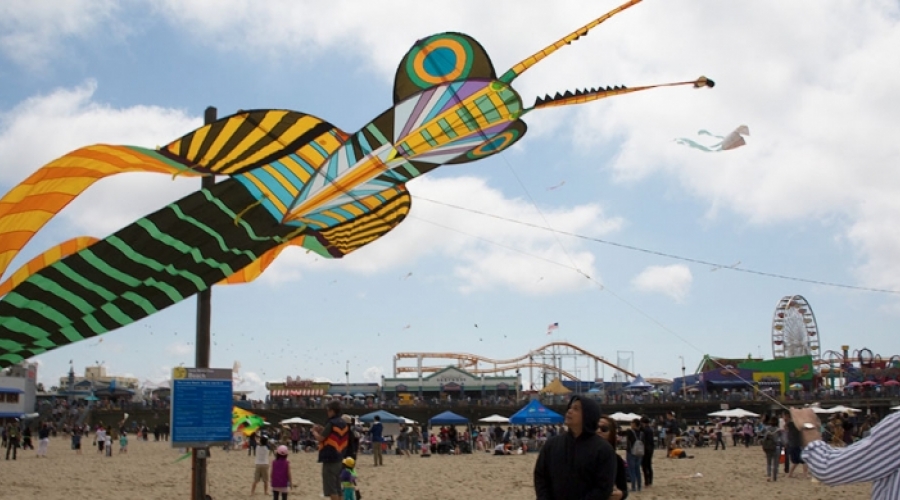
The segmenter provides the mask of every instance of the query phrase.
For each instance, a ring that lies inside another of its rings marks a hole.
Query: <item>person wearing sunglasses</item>
[[[628,478],[626,466],[624,459],[616,453],[617,467],[615,482],[615,489],[609,498],[612,500],[625,500],[628,495]],[[616,423],[608,416],[604,415],[599,419],[597,433],[601,438],[609,442],[613,449],[617,449],[618,436]]]

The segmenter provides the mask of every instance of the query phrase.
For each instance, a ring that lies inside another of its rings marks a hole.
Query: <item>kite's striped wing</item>
[[[234,175],[267,165],[314,142],[326,133],[335,129],[333,125],[314,116],[287,110],[242,111],[204,126],[163,147],[161,153],[171,156],[174,160],[185,163],[198,172],[213,173],[221,175]]]
[[[323,255],[339,258],[383,236],[404,220],[411,207],[411,198],[404,185],[400,185],[340,206],[313,213],[299,219],[311,229],[316,239],[307,236],[303,246]],[[319,250],[319,244],[329,253],[326,254]]]
[[[95,145],[76,150],[42,167],[0,199],[0,277],[2,277],[12,260],[39,230],[54,216],[96,181],[108,176],[125,172],[152,172],[174,174],[200,175],[186,170],[183,166],[147,149],[124,146]]]

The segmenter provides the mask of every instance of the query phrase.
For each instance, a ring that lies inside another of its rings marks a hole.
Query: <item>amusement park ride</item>
[[[821,360],[820,344],[818,327],[811,307],[805,298],[799,295],[782,297],[776,306],[772,324],[772,339],[773,357],[777,359],[811,355],[816,364]]]
[[[525,368],[529,369],[528,380],[534,383],[533,370],[538,369],[543,375],[543,384],[549,383],[548,375],[575,381],[584,380],[602,380],[604,367],[608,366],[617,372],[633,378],[635,374],[628,370],[610,362],[576,345],[566,342],[551,342],[518,357],[507,359],[493,359],[469,353],[433,352],[401,352],[396,354],[393,361],[394,377],[401,373],[416,373],[420,379],[423,375],[445,369],[447,365],[426,365],[422,363],[429,359],[455,360],[456,366],[475,375],[517,372]],[[408,359],[416,360],[415,366],[398,366],[398,361]]]
[[[841,351],[829,350],[821,352],[820,333],[811,305],[802,295],[784,296],[777,304],[773,315],[772,328],[772,345],[774,359],[811,355],[819,376],[830,382],[832,389],[836,386],[836,380],[841,379],[841,387],[854,382],[876,384],[889,380],[896,380],[900,372],[900,356],[895,355],[885,360],[879,355],[866,348],[854,350],[851,355],[850,346],[842,346]]]
[[[822,351],[818,326],[811,305],[802,295],[790,295],[779,299],[773,315],[771,336],[773,359],[780,359],[810,356],[821,384],[836,389],[855,383],[865,386],[888,385],[900,385],[900,356],[895,355],[885,359],[866,348],[851,351],[849,346],[842,346],[842,352],[833,350]],[[622,376],[636,378],[631,369],[631,356],[619,357],[616,364],[569,342],[551,342],[517,357],[506,359],[494,359],[470,353],[436,352],[399,352],[393,358],[393,376],[397,377],[404,373],[416,374],[420,379],[427,374],[437,372],[447,367],[449,359],[457,367],[475,375],[519,373],[528,368],[527,379],[533,388],[535,384],[534,371],[538,371],[540,385],[547,385],[552,378],[596,382],[604,380],[605,367],[613,368],[613,381]],[[406,360],[415,360],[413,365],[398,366]]]

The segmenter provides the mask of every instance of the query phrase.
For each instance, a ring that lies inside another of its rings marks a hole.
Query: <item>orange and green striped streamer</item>
[[[125,146],[95,145],[75,150],[45,165],[15,187],[0,200],[0,278],[4,274],[12,260],[40,229],[60,211],[95,182],[105,177],[124,172],[149,172],[195,176],[202,175],[149,149]]]

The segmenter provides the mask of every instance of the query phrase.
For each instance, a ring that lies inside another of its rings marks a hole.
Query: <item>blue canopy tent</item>
[[[643,377],[639,373],[637,376],[626,388],[630,390],[648,390],[653,388],[653,385],[645,381]]]
[[[376,416],[380,417],[380,421],[384,424],[401,424],[405,422],[402,418],[383,410],[380,410],[360,416],[358,420],[364,423],[373,423]]]
[[[465,425],[469,423],[468,419],[450,411],[446,411],[429,419],[429,425]]]
[[[449,411],[446,411],[429,419],[429,427],[436,425],[449,425],[453,426],[458,425],[466,425],[468,430],[469,421],[467,418]],[[470,436],[469,445],[469,449],[472,449],[471,437]],[[426,431],[425,436],[426,441],[428,438],[428,433]]]
[[[564,422],[563,416],[547,408],[535,399],[530,401],[527,405],[511,416],[509,419],[510,424],[516,425],[539,424],[560,424]]]

